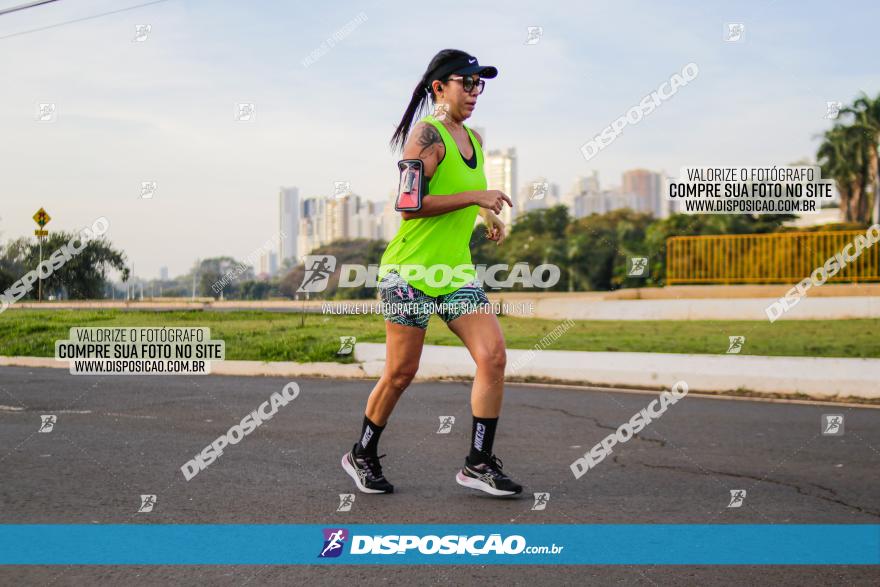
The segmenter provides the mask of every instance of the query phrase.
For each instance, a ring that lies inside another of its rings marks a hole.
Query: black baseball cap
[[[442,79],[453,74],[457,74],[467,76],[477,74],[482,78],[488,79],[495,78],[498,74],[497,67],[480,65],[477,58],[463,51],[455,50],[443,50],[434,59],[435,63],[442,54],[445,59],[438,63],[430,73],[427,80],[429,84],[432,80]]]

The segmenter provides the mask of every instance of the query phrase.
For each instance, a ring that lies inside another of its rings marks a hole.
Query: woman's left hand
[[[506,235],[506,228],[504,224],[497,215],[496,215],[490,211],[484,217],[487,229],[487,237],[489,240],[496,241],[496,245],[500,245],[503,241]]]

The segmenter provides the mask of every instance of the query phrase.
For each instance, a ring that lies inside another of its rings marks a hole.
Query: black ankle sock
[[[359,454],[377,455],[377,449],[380,436],[386,426],[379,426],[373,422],[365,415],[364,417],[360,439],[357,444],[356,452]]]
[[[498,418],[480,418],[473,416],[472,437],[469,459],[472,463],[486,462],[492,454],[495,433],[498,421]]]

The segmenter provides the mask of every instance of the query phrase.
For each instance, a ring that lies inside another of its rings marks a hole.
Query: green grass
[[[71,327],[98,326],[210,326],[212,339],[223,339],[226,344],[226,359],[234,360],[297,361],[325,361],[352,362],[350,357],[336,357],[340,336],[355,335],[359,342],[384,342],[384,323],[379,316],[340,316],[306,315],[303,326],[301,315],[260,311],[213,312],[193,311],[163,312],[108,310],[93,311],[12,309],[0,314],[0,355],[54,357],[54,340],[67,339]],[[546,350],[558,350],[721,354],[726,353],[729,335],[745,335],[746,342],[741,354],[772,356],[846,357],[880,358],[880,319],[857,320],[783,321],[772,324],[766,321],[578,321]],[[542,337],[560,325],[561,321],[502,317],[501,322],[509,348],[529,349],[537,344]],[[436,317],[431,319],[426,340],[428,344],[459,345],[458,339]]]

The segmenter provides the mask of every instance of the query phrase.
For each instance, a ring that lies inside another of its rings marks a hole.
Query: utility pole
[[[200,266],[200,261],[201,260],[197,259],[196,267],[193,272],[192,293],[192,301],[195,302],[196,282],[197,277],[198,273],[198,270]]]

